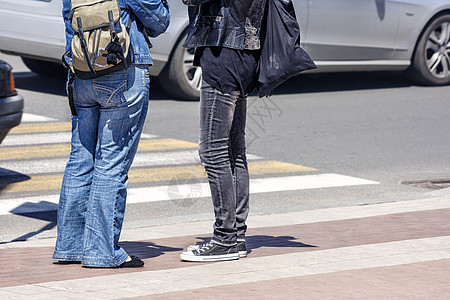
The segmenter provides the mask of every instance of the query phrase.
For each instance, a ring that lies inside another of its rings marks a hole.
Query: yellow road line
[[[71,122],[49,122],[45,123],[23,123],[20,125],[12,129],[9,133],[10,134],[26,134],[33,133],[56,132],[70,132],[71,130]]]
[[[5,160],[21,159],[44,158],[50,158],[55,157],[68,156],[70,152],[70,144],[55,144],[51,145],[23,146],[0,148],[0,161]],[[141,140],[139,146],[138,151],[159,151],[183,149],[188,149],[197,148],[197,144],[190,142],[174,139],[150,139],[148,140]]]
[[[174,139],[151,139],[149,140],[141,140],[139,144],[138,151],[164,151],[168,150],[187,149],[197,148],[198,147],[197,143]]]
[[[68,156],[70,149],[70,144],[55,144],[51,145],[27,146],[0,148],[0,160],[6,160],[21,159],[34,158],[53,157],[64,156]]]
[[[190,165],[188,166],[165,167],[137,169],[131,170],[129,174],[130,182],[142,183],[144,182],[169,181],[176,178],[178,180],[185,179],[206,178],[203,166],[199,165]],[[62,180],[62,174],[57,175],[52,175],[36,176],[26,181],[8,184],[8,182],[0,182],[0,188],[3,188],[2,193],[7,193],[33,191],[52,190],[60,188]],[[250,174],[255,175],[281,173],[303,172],[317,170],[309,167],[276,161],[255,161],[249,163],[249,168]]]

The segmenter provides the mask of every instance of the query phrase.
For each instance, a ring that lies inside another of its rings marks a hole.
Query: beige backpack
[[[71,45],[72,55],[72,59],[70,67],[75,76],[81,79],[91,79],[117,71],[126,68],[131,64],[133,57],[129,35],[130,21],[126,27],[122,22],[120,15],[120,10],[117,0],[71,0],[71,22],[74,33]]]

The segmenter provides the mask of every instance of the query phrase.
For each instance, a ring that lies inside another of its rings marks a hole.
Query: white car
[[[312,72],[348,71],[407,70],[412,79],[419,83],[429,85],[444,85],[450,83],[450,0],[293,0],[302,33],[302,45],[314,60],[318,68]],[[61,15],[62,0],[0,0],[0,51],[21,56],[28,67],[34,72],[45,75],[58,75],[62,70],[60,62],[65,43],[64,26]],[[182,48],[188,26],[187,9],[180,0],[170,0],[171,22],[167,32],[152,41],[154,47],[150,50],[155,63],[151,70],[151,75],[159,77],[161,84],[166,91],[174,97],[188,99],[198,99],[200,85],[201,69],[192,66],[193,50]]]

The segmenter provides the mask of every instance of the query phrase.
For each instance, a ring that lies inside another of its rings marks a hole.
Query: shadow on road
[[[56,204],[44,201],[39,202],[41,203],[26,203],[16,208],[11,211],[12,214],[22,216],[27,218],[49,222],[41,228],[34,231],[29,232],[15,238],[7,242],[0,242],[0,244],[4,244],[28,240],[30,238],[40,234],[46,231],[51,230],[56,227],[57,223],[57,212],[56,210],[57,206]],[[22,210],[32,207],[36,207],[41,209],[45,206],[48,210],[47,211],[31,212],[23,212]]]
[[[61,96],[66,96],[66,77],[57,78],[47,77],[36,74],[32,72],[14,72],[15,82],[16,88],[19,89],[37,92],[41,93],[50,94]],[[159,83],[157,78],[151,77],[151,99],[158,100],[170,100],[171,98],[162,88]]]
[[[288,81],[275,90],[275,95],[291,94],[296,93],[307,93],[328,92],[360,90],[407,87],[413,85],[407,78],[403,72],[394,72],[381,71],[379,72],[356,72],[334,73],[312,74],[302,74]],[[16,87],[20,89],[63,96],[66,96],[65,85],[65,78],[52,78],[41,76],[31,72],[18,72],[14,74],[16,82]],[[151,100],[175,100],[164,91],[159,83],[157,78],[151,77]]]
[[[4,189],[7,188],[8,185],[29,180],[32,178],[27,175],[10,170],[2,168],[0,168],[0,195]]]
[[[119,245],[123,247],[127,253],[132,253],[142,259],[153,258],[163,255],[164,253],[182,251],[182,248],[177,248],[164,246],[156,244],[151,242],[131,241],[132,242],[126,241],[128,242],[119,242]]]
[[[317,247],[317,246],[306,244],[297,241],[296,242],[297,238],[292,236],[280,236],[258,235],[251,235],[246,237],[246,243],[248,254],[254,249],[265,247],[287,248],[310,247]],[[203,244],[208,242],[212,239],[201,237],[195,237],[202,241],[196,244]]]
[[[42,93],[64,96],[66,95],[65,84],[66,80],[64,77],[60,78],[54,78],[42,76],[36,74],[32,72],[15,72],[14,76],[16,88],[26,90]]]
[[[274,94],[310,93],[325,92],[333,92],[357,90],[383,89],[388,88],[410,87],[414,85],[408,79],[403,72],[386,71],[382,72],[357,72],[335,73],[311,74],[303,74],[291,79],[278,88]]]

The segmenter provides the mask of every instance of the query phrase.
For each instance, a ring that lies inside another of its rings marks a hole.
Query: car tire
[[[176,45],[174,50],[168,62],[161,73],[158,77],[160,83],[164,90],[170,95],[178,99],[197,101],[200,97],[201,75],[201,68],[193,66],[194,48],[187,49],[182,46],[186,36],[185,32],[180,38]]]
[[[48,77],[62,78],[67,75],[67,69],[60,63],[53,62],[35,59],[30,58],[26,57],[21,57],[25,65],[33,72],[40,75]]]
[[[434,86],[450,84],[450,33],[447,32],[450,30],[450,15],[441,15],[432,21],[423,32],[417,44],[412,60],[412,64],[408,71],[408,74],[411,79],[418,84]]]

